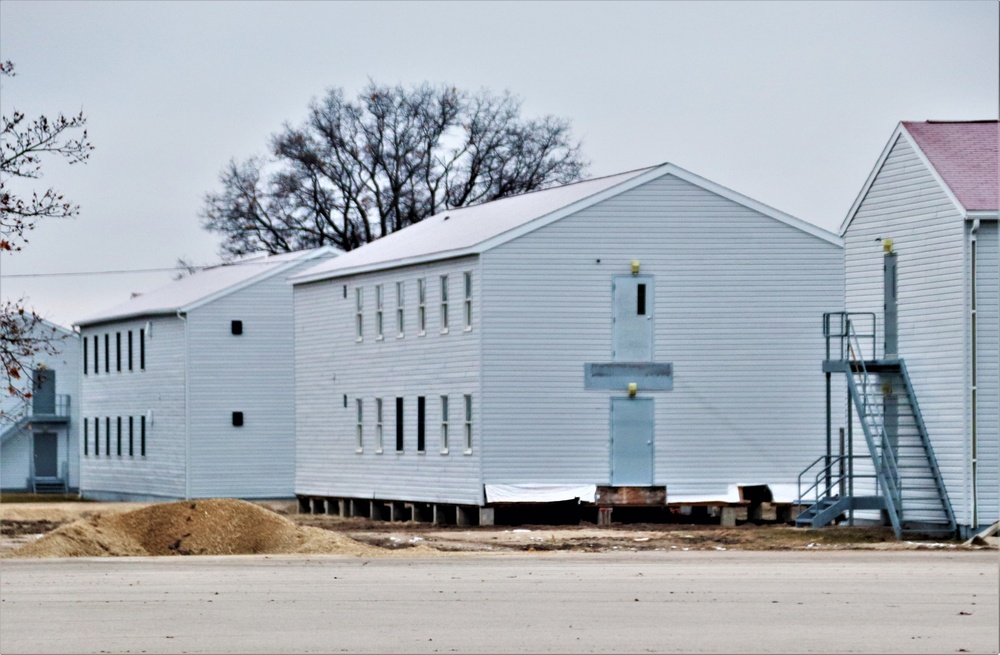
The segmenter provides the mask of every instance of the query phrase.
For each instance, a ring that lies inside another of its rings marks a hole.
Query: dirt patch
[[[60,527],[12,552],[7,556],[40,558],[53,557],[273,554],[340,554],[360,556],[376,556],[389,552],[376,546],[360,543],[344,535],[316,528],[300,526],[268,509],[248,502],[232,499],[211,499],[160,504],[126,512],[96,515]],[[416,545],[410,551],[430,550]]]

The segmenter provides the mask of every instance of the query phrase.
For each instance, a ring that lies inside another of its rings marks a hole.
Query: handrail
[[[842,462],[859,459],[868,459],[869,455],[844,455],[833,457],[828,465],[823,467],[815,474],[813,483],[802,493],[802,477],[808,473],[816,464],[827,459],[824,455],[817,459],[799,474],[797,481],[798,498],[797,504],[801,506],[807,503],[803,501],[815,503],[822,497],[830,495],[831,490],[836,489],[842,481],[853,479],[877,478],[876,474],[852,474],[845,472],[837,474],[831,478],[831,482],[824,488],[820,487],[822,481],[826,479],[827,473],[832,473],[834,467]],[[809,501],[809,496],[812,491],[813,499]]]
[[[823,314],[823,322],[824,336],[826,340],[826,359],[831,361],[831,339],[838,339],[839,351],[837,361],[848,361],[847,355],[850,351],[848,343],[851,329],[857,323],[862,321],[870,326],[870,331],[857,334],[860,352],[860,339],[871,340],[871,354],[875,354],[876,326],[876,315],[872,312],[829,312]],[[836,316],[837,331],[833,330],[834,324],[832,320]]]

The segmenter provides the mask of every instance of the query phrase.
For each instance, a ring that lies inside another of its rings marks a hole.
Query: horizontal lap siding
[[[230,496],[247,498],[288,497],[293,495],[294,469],[294,368],[292,288],[286,279],[302,267],[316,265],[311,262],[272,276],[191,311],[188,320],[189,339],[190,469],[192,497]],[[244,412],[244,426],[232,426],[233,411]],[[230,324],[234,320],[242,320],[243,334],[233,336]]]
[[[140,370],[139,333],[146,324],[145,320],[125,321],[83,329],[82,336],[89,339],[90,372],[83,378],[80,417],[90,421],[89,434],[91,442],[89,455],[81,455],[81,490],[84,495],[104,498],[127,497],[183,497],[185,493],[184,466],[185,459],[184,324],[176,317],[152,318],[152,336],[146,339],[146,370]],[[123,455],[120,459],[115,453],[116,433],[112,437],[112,456],[105,452],[104,417],[112,417],[112,430],[116,429],[116,417],[123,416]],[[110,334],[111,349],[115,348],[115,332],[122,332],[122,372],[117,372],[113,356],[110,373],[104,373],[104,333]],[[153,411],[153,423],[147,426],[147,457],[140,457],[140,416]],[[127,416],[135,416],[135,457],[127,456]],[[101,455],[95,457],[93,446],[93,417],[101,417]],[[127,330],[133,330],[134,348],[134,371],[127,371]],[[93,338],[95,334],[100,336],[100,374],[93,374]]]
[[[654,181],[519,238],[484,255],[485,332],[484,361],[485,430],[484,475],[487,483],[609,483],[609,398],[623,394],[583,389],[583,363],[611,361],[611,277],[629,272],[629,261],[639,259],[642,273],[655,276],[655,361],[674,362],[674,391],[647,394],[655,398],[655,479],[673,495],[726,493],[729,485],[741,483],[794,483],[800,470],[822,452],[825,441],[822,312],[839,310],[843,300],[842,249],[685,182],[669,177]]]
[[[967,397],[968,381],[966,362],[967,301],[966,296],[966,249],[963,220],[933,176],[907,142],[901,137],[889,154],[845,234],[847,309],[853,312],[875,312],[877,319],[876,355],[883,356],[883,252],[881,239],[892,238],[898,258],[899,355],[904,358],[959,522],[969,522]],[[860,427],[856,425],[855,434],[861,435]]]
[[[979,525],[988,525],[1000,518],[1000,410],[1000,253],[998,249],[998,226],[996,221],[982,223],[977,236],[977,316],[978,410],[977,433],[979,469],[978,474],[978,507]]]
[[[482,499],[480,468],[480,290],[477,260],[469,258],[296,286],[295,290],[296,432],[296,494],[479,504]],[[474,294],[473,331],[465,332],[463,321],[463,272],[473,271]],[[463,394],[473,394],[473,454],[463,454]],[[442,393],[450,395],[450,453],[440,454],[440,400]],[[417,336],[417,281],[421,276],[427,279],[427,328],[425,336]],[[440,296],[439,275],[449,274],[450,333],[440,334]],[[395,453],[395,397],[404,397],[405,452]],[[417,454],[417,396],[426,396],[426,453]],[[405,282],[405,337],[396,338],[396,281]],[[375,340],[375,284],[384,285],[384,340]],[[355,339],[355,287],[364,288],[364,340],[358,344]],[[384,453],[375,453],[375,397],[383,397]],[[364,399],[364,452],[356,453],[356,398]]]

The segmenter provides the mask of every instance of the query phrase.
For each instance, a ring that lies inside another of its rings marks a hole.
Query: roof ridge
[[[526,191],[521,193],[504,196],[469,205],[465,205],[460,207],[448,208],[441,210],[436,214],[443,214],[447,212],[455,212],[484,205],[489,203],[533,194],[606,179],[654,169],[666,163],[662,163],[649,166],[641,167],[615,173],[594,177],[577,180],[553,186]]]

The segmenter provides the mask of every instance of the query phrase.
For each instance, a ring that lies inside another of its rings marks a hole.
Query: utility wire
[[[239,265],[239,266],[260,265],[272,265],[282,262],[266,261],[251,261],[249,262],[236,262],[212,265],[179,266],[164,268],[131,269],[96,271],[88,271],[45,273],[11,274],[0,274],[1,278],[29,278],[52,277],[72,277],[83,276],[162,272],[186,272],[192,270],[198,271],[208,269]]]

